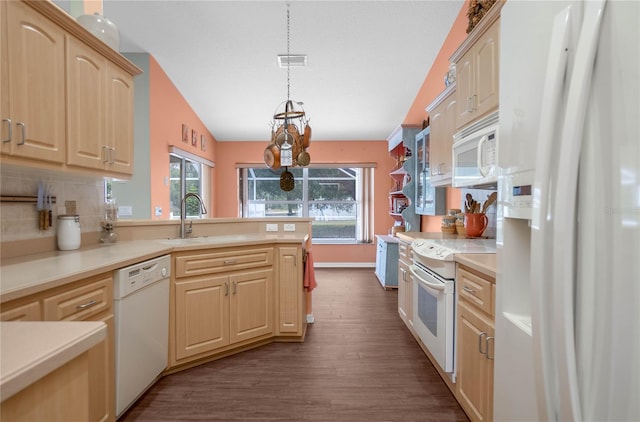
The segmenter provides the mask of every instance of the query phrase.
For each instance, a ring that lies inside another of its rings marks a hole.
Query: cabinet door
[[[499,29],[499,19],[484,33],[473,48],[475,71],[475,79],[474,83],[476,96],[474,100],[475,116],[479,117],[497,108],[499,100]]]
[[[8,53],[5,42],[7,38],[6,9],[6,1],[0,2],[0,152],[3,154],[8,154],[11,148],[10,139],[10,129],[12,132],[12,123],[10,119],[9,100],[8,96],[9,91],[8,68]]]
[[[250,271],[233,274],[229,276],[230,288],[231,292],[229,306],[229,336],[231,344],[267,334],[273,334],[273,270],[266,270]]]
[[[287,334],[302,335],[303,311],[302,270],[301,247],[279,247],[278,263],[277,300],[278,307],[277,312],[278,317],[276,330],[278,335]]]
[[[59,163],[63,163],[65,159],[65,52],[64,48],[65,36],[64,31],[21,1],[10,1],[6,4],[7,12],[7,46],[8,50],[9,108],[8,112],[3,108],[3,120],[7,114],[12,121],[12,141],[7,143],[11,155]]]
[[[107,62],[103,56],[73,37],[68,37],[67,50],[67,79],[68,147],[69,151],[67,163],[88,168],[103,169],[109,153],[106,149],[105,136],[105,122],[106,86],[105,82]]]
[[[456,102],[455,92],[452,92],[434,109],[430,119],[432,129],[431,142],[431,161],[430,165],[431,173],[431,183],[433,186],[440,185],[450,185],[452,176],[452,150],[453,138],[456,128]]]
[[[107,336],[104,341],[98,344],[89,350],[89,363],[90,367],[89,378],[89,389],[90,393],[89,404],[90,421],[116,421],[115,396],[115,322],[113,313],[109,313],[101,317],[89,318],[90,321],[103,321],[107,326]]]
[[[473,53],[473,49],[463,55],[459,62],[456,65],[456,125],[456,129],[460,129],[474,117],[473,110],[474,80]]]
[[[399,260],[398,267],[398,312],[402,320],[407,324],[409,320],[409,315],[411,304],[407,302],[407,291],[412,289],[412,287],[409,283],[410,277],[408,266],[403,260]]]
[[[463,300],[458,300],[457,346],[457,376],[456,385],[459,401],[473,421],[492,421],[493,405],[493,360],[488,358],[493,356],[493,343],[487,338],[494,338],[494,326]]]
[[[107,170],[125,174],[133,174],[133,118],[134,114],[133,105],[133,78],[126,72],[112,64],[108,64],[107,69],[106,137],[106,142],[109,152]]]
[[[386,269],[387,261],[387,243],[379,237],[378,236],[377,245],[376,271],[375,273],[378,278],[383,285],[385,284]]]
[[[229,344],[229,276],[205,276],[175,283],[175,318],[176,360],[211,351]]]

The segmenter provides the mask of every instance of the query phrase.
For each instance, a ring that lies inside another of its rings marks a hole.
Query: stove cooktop
[[[415,253],[420,256],[432,259],[446,261],[454,261],[454,254],[485,253],[496,253],[495,239],[417,239],[412,242],[412,248]]]

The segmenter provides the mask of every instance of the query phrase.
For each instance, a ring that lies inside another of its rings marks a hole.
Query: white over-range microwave
[[[499,135],[498,130],[498,111],[471,125],[454,135],[453,152],[453,174],[452,187],[497,188],[498,168],[497,164]]]

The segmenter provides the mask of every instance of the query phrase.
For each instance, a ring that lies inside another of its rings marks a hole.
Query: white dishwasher
[[[121,416],[156,380],[168,364],[169,298],[169,279],[171,271],[170,255],[166,255],[114,271],[115,340],[115,359],[116,413],[117,417]]]

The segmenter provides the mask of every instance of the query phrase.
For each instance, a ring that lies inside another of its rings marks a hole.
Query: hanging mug
[[[469,237],[480,237],[484,231],[487,227],[488,223],[488,218],[485,214],[481,213],[465,213],[464,228],[465,226],[466,235]]]

